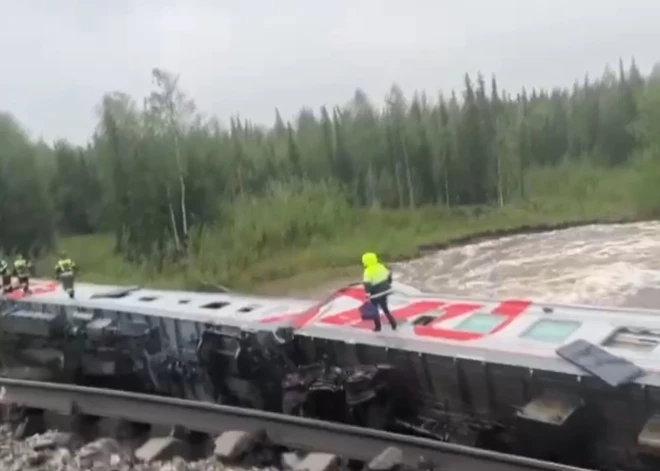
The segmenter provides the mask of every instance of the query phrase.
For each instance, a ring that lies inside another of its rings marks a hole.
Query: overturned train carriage
[[[139,309],[113,303],[139,291],[133,287],[108,290],[92,289],[87,300],[61,304],[45,296],[4,300],[0,317],[0,361],[3,375],[31,379],[46,380],[158,394],[268,410],[380,428],[389,423],[396,409],[393,404],[399,402],[392,368],[388,365],[361,365],[354,367],[338,368],[321,359],[311,363],[299,354],[293,326],[263,326],[214,312],[230,305],[226,302],[206,299],[205,295],[186,293],[191,299],[179,297],[177,306],[192,304],[192,312],[172,312],[155,308]],[[234,315],[243,315],[265,307],[252,302],[235,310]],[[143,304],[158,299],[141,291],[138,298]],[[314,303],[303,302],[292,307],[294,313]],[[265,300],[267,313],[274,307],[278,313],[285,312]],[[208,309],[213,314],[195,315],[194,309]]]
[[[393,295],[392,302],[400,329],[375,333],[358,316],[364,293],[358,288],[348,287],[321,303],[301,300],[251,297],[228,294],[205,294],[80,285],[74,302],[53,288],[23,299],[4,299],[0,326],[5,374],[48,377],[54,380],[103,385],[258,408],[399,431],[433,438],[600,469],[651,470],[660,466],[660,323],[658,312],[571,306],[541,306],[520,299],[499,303],[414,293]],[[103,383],[109,376],[124,378],[122,382]]]

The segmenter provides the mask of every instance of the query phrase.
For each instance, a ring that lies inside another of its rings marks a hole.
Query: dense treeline
[[[201,115],[179,84],[178,77],[159,69],[153,69],[154,91],[140,102],[121,92],[108,93],[99,104],[97,129],[84,149],[61,140],[51,147],[42,142],[34,143],[8,113],[0,115],[0,243],[6,252],[42,253],[54,246],[56,234],[114,233],[116,250],[128,259],[161,265],[181,260],[211,244],[227,247],[247,246],[241,254],[224,254],[240,267],[271,249],[284,249],[332,235],[341,227],[352,224],[350,207],[415,208],[423,206],[504,205],[526,199],[525,175],[531,169],[574,160],[604,167],[627,165],[643,148],[660,153],[660,86],[651,78],[644,78],[633,62],[629,67],[621,63],[617,72],[607,70],[599,80],[584,79],[570,89],[522,90],[514,95],[499,89],[496,79],[465,76],[463,91],[431,97],[419,92],[408,101],[395,84],[381,106],[375,106],[360,89],[346,106],[314,110],[303,108],[294,122],[285,122],[277,111],[273,128],[266,129],[234,116],[226,129],[215,119]]]

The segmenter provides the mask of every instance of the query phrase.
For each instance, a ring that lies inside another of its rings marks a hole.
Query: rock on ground
[[[102,438],[86,444],[78,443],[72,435],[55,431],[49,431],[43,434],[32,436],[24,440],[14,440],[9,426],[4,425],[0,427],[0,468],[4,471],[161,471],[225,471],[225,467],[213,458],[188,463],[178,456],[169,461],[145,464],[137,462],[129,451],[122,448],[114,439]]]

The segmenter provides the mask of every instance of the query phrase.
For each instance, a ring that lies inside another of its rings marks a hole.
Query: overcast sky
[[[288,119],[303,105],[315,107],[345,103],[359,86],[378,103],[394,81],[408,93],[419,88],[430,94],[460,86],[464,72],[495,74],[503,87],[568,85],[586,73],[598,75],[609,61],[615,68],[619,57],[634,58],[645,73],[660,57],[660,0],[643,0],[203,0],[0,0],[0,109],[12,112],[35,137],[42,136],[48,141],[61,136],[82,144],[96,124],[95,107],[105,91],[121,90],[142,98],[151,88],[150,69],[156,66],[181,73],[181,84],[205,112],[216,114],[224,121],[233,113],[268,125],[273,122],[275,106]]]

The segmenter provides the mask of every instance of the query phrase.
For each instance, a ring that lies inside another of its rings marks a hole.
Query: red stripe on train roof
[[[469,332],[443,328],[433,327],[434,325],[475,311],[484,306],[480,304],[459,303],[450,305],[446,308],[446,312],[428,325],[420,326],[415,326],[415,335],[422,337],[428,337],[462,341],[475,340],[489,336],[503,330],[514,321],[517,317],[525,312],[532,303],[530,301],[516,300],[505,300],[490,312],[493,314],[499,314],[507,316],[494,329],[486,333]]]
[[[288,319],[292,319],[292,326],[299,328],[302,328],[315,319],[323,307],[333,301],[342,296],[346,296],[363,301],[366,300],[366,294],[363,288],[351,287],[347,287],[338,290],[333,293],[326,299],[312,306],[308,309],[302,312],[285,314],[266,317],[259,320],[260,323],[273,323],[283,321]]]
[[[426,300],[415,301],[402,308],[391,310],[396,320],[403,321],[441,308],[445,312],[433,320],[429,324],[414,326],[414,333],[416,337],[462,341],[475,340],[489,336],[503,330],[532,305],[532,301],[515,299],[505,300],[494,308],[491,313],[507,316],[494,329],[486,333],[468,332],[445,328],[435,327],[441,323],[474,312],[485,306],[481,303],[471,303],[461,302],[453,303],[441,300]],[[361,286],[351,286],[337,291],[324,301],[299,314],[291,314],[269,317],[259,322],[269,323],[291,319],[294,327],[301,328],[313,323],[329,324],[336,326],[347,326],[363,329],[373,326],[373,322],[362,319],[358,307],[349,308],[342,311],[327,315],[322,315],[321,310],[331,302],[343,296],[362,302],[366,301],[367,295]]]
[[[30,293],[26,295],[16,282],[13,284],[14,290],[6,295],[7,299],[16,300],[23,299],[32,296],[51,293],[56,291],[59,287],[59,283],[56,281],[30,280]]]

